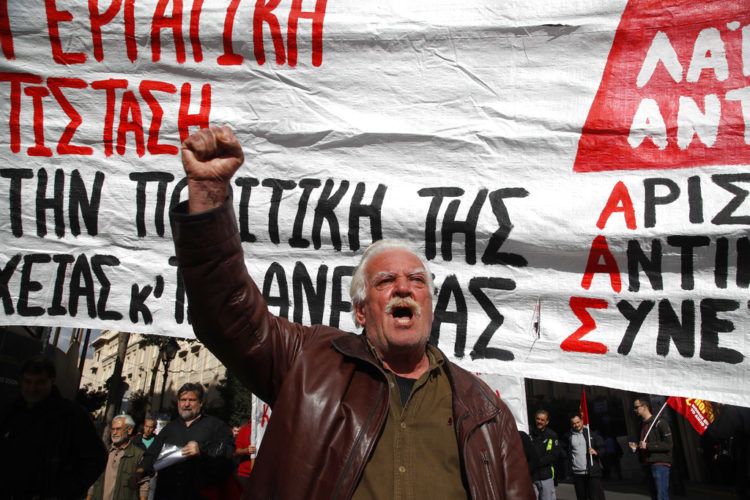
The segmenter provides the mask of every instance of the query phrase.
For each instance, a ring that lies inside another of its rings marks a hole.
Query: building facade
[[[221,405],[221,399],[216,388],[226,376],[226,368],[200,342],[176,339],[179,349],[169,364],[165,379],[164,364],[161,360],[159,345],[148,345],[146,337],[132,332],[129,338],[121,375],[127,385],[123,398],[122,410],[127,411],[131,396],[139,394],[148,395],[154,379],[154,389],[151,401],[151,408],[157,412],[161,409],[168,410],[174,407],[176,392],[183,384],[189,382],[202,384],[206,394],[204,406]],[[96,390],[106,389],[108,380],[114,372],[118,349],[120,332],[113,330],[104,330],[97,339],[92,342],[93,356],[85,361],[82,377],[81,386]],[[166,389],[162,398],[162,386]]]

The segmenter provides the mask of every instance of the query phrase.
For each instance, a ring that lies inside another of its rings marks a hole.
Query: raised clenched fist
[[[182,143],[182,160],[184,169],[188,179],[189,207],[191,212],[199,212],[209,210],[221,205],[225,201],[228,191],[227,184],[244,161],[244,154],[242,148],[230,127],[225,125],[220,127],[215,126],[195,132]]]

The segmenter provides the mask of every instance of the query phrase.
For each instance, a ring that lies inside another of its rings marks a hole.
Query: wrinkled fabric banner
[[[430,339],[455,361],[474,372],[513,375],[750,405],[750,385],[747,381],[750,190],[750,3],[625,0],[506,3],[487,0],[410,2],[182,0],[1,2],[0,8],[0,192],[0,323],[105,328],[187,337],[192,335],[171,239],[167,211],[186,196],[178,144],[200,126],[228,123],[236,129],[248,159],[231,185],[249,269],[275,313],[306,323],[325,323],[354,331],[347,291],[352,270],[366,245],[379,238],[407,239],[427,259],[435,276],[435,321]]]

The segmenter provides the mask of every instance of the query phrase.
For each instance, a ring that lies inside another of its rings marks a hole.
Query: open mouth
[[[392,310],[392,316],[396,319],[405,320],[410,320],[413,316],[413,312],[411,308],[404,306],[399,307],[394,307]]]
[[[390,315],[398,323],[404,325],[409,325],[414,317],[420,316],[420,307],[418,303],[411,298],[394,298],[387,304],[385,312]]]

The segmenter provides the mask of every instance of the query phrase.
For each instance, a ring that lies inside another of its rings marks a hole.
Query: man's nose
[[[394,285],[394,294],[398,296],[403,297],[408,296],[412,294],[412,290],[411,283],[406,276],[400,276],[396,278]]]

